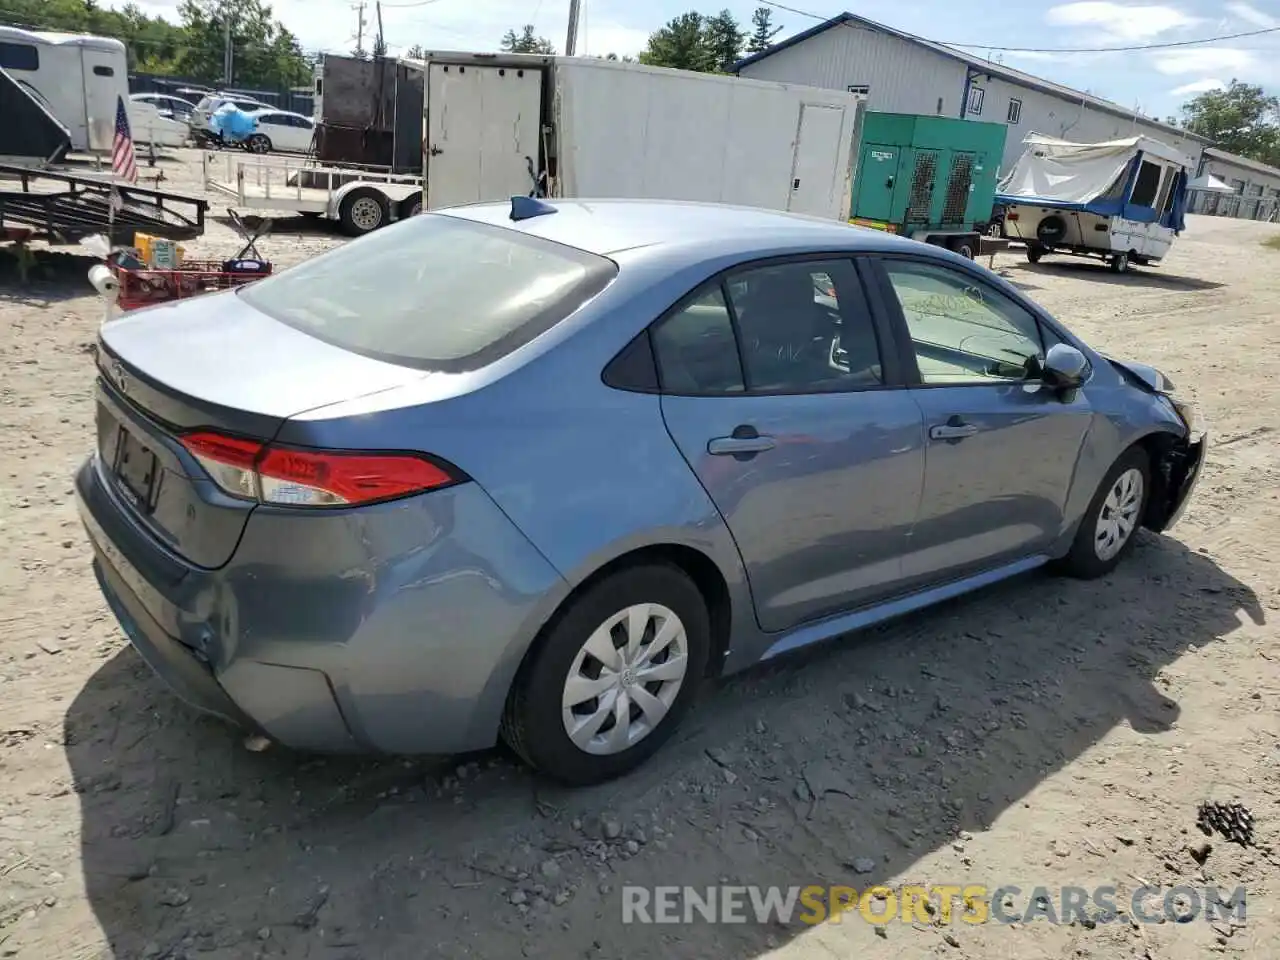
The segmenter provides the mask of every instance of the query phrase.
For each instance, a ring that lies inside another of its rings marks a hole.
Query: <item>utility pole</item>
[[[570,0],[570,4],[565,51],[566,56],[575,56],[581,0]]]
[[[230,6],[227,2],[222,5],[222,13],[224,24],[224,63],[223,67],[224,79],[224,86],[231,87],[233,78],[233,56],[232,29]]]
[[[360,57],[364,57],[363,39],[364,29],[366,25],[366,20],[364,14],[366,3],[362,1],[353,6],[357,13],[357,30],[355,54]]]
[[[374,48],[375,54],[379,57],[385,56],[386,47],[382,19],[381,2],[379,0],[375,4],[377,27],[377,37]]]

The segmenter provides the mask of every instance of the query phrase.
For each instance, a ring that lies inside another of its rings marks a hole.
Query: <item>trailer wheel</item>
[[[1129,254],[1126,252],[1122,252],[1113,256],[1110,260],[1110,267],[1112,271],[1118,274],[1122,274],[1128,271],[1129,265]]]
[[[1026,247],[1026,256],[1028,261],[1032,264],[1036,264],[1040,262],[1044,252],[1043,248],[1037,245],[1029,244]]]
[[[969,260],[974,260],[976,255],[977,240],[973,237],[967,236],[958,236],[951,239],[948,243],[949,248],[953,251]]]
[[[408,219],[420,213],[422,209],[422,194],[419,192],[401,201],[398,208],[398,219],[403,220]]]
[[[387,199],[381,192],[369,187],[358,187],[346,195],[339,208],[339,220],[344,231],[352,236],[362,236],[385,225],[389,218],[389,207]]]

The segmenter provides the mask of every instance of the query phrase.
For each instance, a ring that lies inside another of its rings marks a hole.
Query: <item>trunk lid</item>
[[[228,562],[255,503],[228,496],[218,489],[180,443],[179,435],[199,428],[264,441],[272,440],[288,417],[327,405],[396,388],[424,376],[423,372],[356,355],[281,324],[242,302],[233,292],[202,297],[136,312],[102,325],[98,348],[97,441],[102,468],[121,503],[175,554],[200,567],[213,568]]]

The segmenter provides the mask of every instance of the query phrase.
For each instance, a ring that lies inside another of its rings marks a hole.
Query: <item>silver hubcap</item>
[[[578,748],[592,755],[611,755],[630,748],[656,729],[672,706],[682,686],[688,664],[688,642],[684,625],[672,610],[659,604],[638,604],[623,609],[602,623],[588,638],[567,672],[562,698],[562,712],[565,731]]]
[[[1140,471],[1131,467],[1120,475],[1107,495],[1097,521],[1095,536],[1095,551],[1100,560],[1107,561],[1116,556],[1130,538],[1137,525],[1144,492],[1144,481]]]
[[[356,199],[352,204],[350,212],[353,223],[363,230],[371,230],[376,228],[380,225],[382,218],[381,206],[373,199],[365,197]]]

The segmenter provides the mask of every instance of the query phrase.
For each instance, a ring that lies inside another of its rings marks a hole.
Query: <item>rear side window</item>
[[[33,45],[0,41],[0,67],[10,70],[29,71],[37,71],[39,67],[39,56],[37,48]]]
[[[284,324],[344,349],[379,360],[422,369],[454,372],[479,368],[504,356],[559,323],[603,290],[616,274],[617,266],[606,258],[509,229],[442,215],[423,215],[398,223],[244,288],[240,294],[246,302]]]

